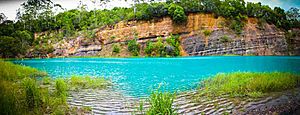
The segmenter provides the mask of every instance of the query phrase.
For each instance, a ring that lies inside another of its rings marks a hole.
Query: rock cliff
[[[80,36],[75,39],[61,41],[53,45],[55,49],[54,56],[116,56],[127,57],[132,55],[127,50],[127,41],[132,39],[137,38],[139,43],[142,44],[142,49],[140,53],[143,57],[144,53],[143,50],[146,41],[150,40],[155,42],[158,37],[166,38],[172,34],[176,34],[180,35],[181,47],[181,55],[185,56],[206,55],[222,55],[227,54],[250,55],[300,55],[300,50],[299,35],[297,35],[288,42],[286,41],[285,33],[273,25],[269,24],[257,25],[258,21],[253,18],[248,18],[241,34],[237,35],[226,26],[224,17],[214,18],[212,14],[189,14],[187,22],[183,24],[179,25],[173,23],[170,17],[166,17],[159,19],[155,19],[148,21],[123,21],[111,26],[107,26],[99,29],[96,33],[96,38],[92,39],[87,39]],[[112,46],[116,43],[120,44],[120,53],[116,54],[112,52],[113,48]],[[204,31],[209,31],[208,35],[204,35]],[[288,47],[293,47],[292,50]]]

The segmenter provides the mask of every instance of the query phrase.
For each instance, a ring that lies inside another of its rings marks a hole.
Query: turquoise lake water
[[[194,57],[172,58],[63,58],[41,59],[19,60],[15,60],[14,63],[30,66],[47,72],[53,77],[68,77],[72,75],[80,75],[103,76],[112,80],[117,85],[113,86],[116,90],[124,92],[126,94],[133,96],[146,96],[150,94],[150,89],[158,87],[159,84],[163,84],[164,89],[170,91],[181,91],[195,89],[200,80],[207,78],[220,72],[226,73],[240,71],[263,72],[270,72],[274,71],[287,72],[300,73],[300,56],[286,57],[288,56],[221,56],[207,56],[203,57]]]

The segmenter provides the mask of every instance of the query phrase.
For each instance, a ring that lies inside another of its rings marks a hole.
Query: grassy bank
[[[83,110],[71,108],[67,105],[66,100],[68,95],[68,91],[73,89],[92,88],[106,88],[109,84],[108,80],[103,78],[81,77],[75,76],[68,79],[52,79],[48,76],[46,72],[42,72],[36,69],[29,67],[18,65],[8,62],[0,61],[0,115],[13,114],[72,114],[76,114],[86,112],[83,108]],[[54,87],[54,90],[49,90],[49,87]],[[38,80],[39,77],[42,77],[42,80]]]
[[[237,73],[218,74],[213,77],[202,82],[202,86],[198,89],[200,96],[203,95],[212,97],[221,95],[228,94],[232,97],[261,97],[269,93],[283,91],[295,88],[299,86],[300,84],[300,75],[299,75],[288,73],[273,72],[269,73],[261,73],[241,72],[235,72]]]

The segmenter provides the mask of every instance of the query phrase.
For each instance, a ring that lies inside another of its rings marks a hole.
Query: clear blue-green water
[[[53,77],[68,77],[72,75],[80,75],[103,76],[112,80],[116,84],[114,88],[127,94],[133,96],[144,96],[149,95],[152,88],[156,88],[159,84],[163,84],[164,89],[170,91],[182,91],[196,88],[200,80],[207,78],[220,72],[226,73],[239,71],[260,72],[274,72],[272,71],[300,73],[300,56],[295,56],[291,57],[285,56],[251,56],[247,57],[235,56],[209,56],[207,57],[194,57],[172,58],[64,58],[42,59],[19,60],[15,60],[14,63],[22,64],[28,66],[34,67],[47,72]]]

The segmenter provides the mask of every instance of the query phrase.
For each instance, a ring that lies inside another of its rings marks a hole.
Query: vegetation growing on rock
[[[276,7],[273,9],[266,5],[262,5],[261,3],[256,3],[246,2],[243,0],[227,0],[223,1],[219,0],[185,0],[175,1],[159,2],[141,3],[136,5],[136,12],[134,12],[133,8],[114,8],[110,10],[105,9],[103,10],[96,10],[88,11],[86,6],[82,4],[79,5],[77,9],[70,10],[59,13],[56,16],[53,9],[61,9],[60,4],[54,4],[49,0],[43,0],[39,1],[33,0],[29,0],[22,4],[22,8],[18,13],[16,22],[5,20],[5,15],[1,13],[0,36],[0,44],[1,57],[22,57],[27,53],[28,49],[34,50],[29,52],[34,56],[44,56],[49,53],[53,52],[52,44],[69,37],[74,38],[74,36],[79,34],[79,33],[88,38],[95,38],[95,33],[94,29],[109,25],[113,25],[117,22],[124,20],[147,20],[169,16],[172,18],[175,23],[184,23],[189,13],[211,13],[216,17],[222,16],[228,20],[228,27],[236,32],[236,34],[241,34],[245,24],[245,20],[249,17],[253,17],[275,25],[287,31],[292,28],[299,28],[300,24],[299,17],[299,8],[293,8],[285,12],[282,8]],[[39,33],[41,32],[51,32],[56,34],[50,38],[47,34],[43,35],[47,38],[38,38],[34,39],[34,33]]]
[[[130,51],[131,52],[133,56],[138,56],[140,51],[140,46],[138,42],[137,44],[137,39],[132,39],[134,40],[130,40],[127,45],[128,45],[128,51]]]

